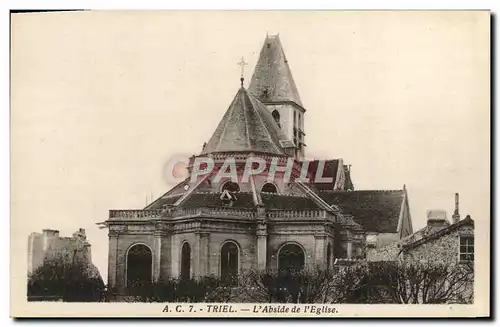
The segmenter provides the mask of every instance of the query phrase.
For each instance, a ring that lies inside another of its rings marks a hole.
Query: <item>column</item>
[[[317,267],[322,268],[326,268],[326,235],[322,234],[320,235],[315,235],[315,263]]]
[[[347,244],[347,258],[350,259],[352,258],[352,239],[348,239]]]
[[[117,274],[118,246],[118,233],[113,231],[109,231],[109,236],[108,259],[108,289],[110,289],[117,286],[116,280]]]
[[[346,236],[347,246],[347,258],[350,259],[352,258],[353,246],[353,237],[352,232],[351,230],[347,230]]]
[[[257,268],[260,270],[265,270],[267,266],[267,225],[265,224],[259,224],[257,228]]]
[[[199,233],[199,276],[205,276],[209,275],[209,252],[210,234],[206,232]]]
[[[200,275],[200,232],[195,232],[194,235],[194,242],[191,249],[192,265],[191,270],[192,268],[192,274],[193,278],[197,279]],[[180,269],[179,267],[179,271],[180,273]]]
[[[161,261],[163,253],[162,248],[162,238],[163,234],[159,231],[154,232],[154,250],[153,256],[154,260],[153,265],[153,282],[157,282],[160,280],[160,276],[162,260]]]

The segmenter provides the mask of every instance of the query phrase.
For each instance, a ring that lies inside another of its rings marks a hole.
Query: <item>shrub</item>
[[[95,302],[103,300],[105,286],[97,270],[94,266],[78,261],[71,262],[61,257],[57,257],[43,261],[45,262],[28,276],[28,298],[60,297],[63,301],[74,302]]]

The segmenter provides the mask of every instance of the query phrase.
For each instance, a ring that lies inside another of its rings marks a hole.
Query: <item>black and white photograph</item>
[[[490,287],[490,32],[491,14],[488,10],[432,11],[251,11],[88,10],[11,13],[11,289],[11,316],[65,316],[70,315],[184,317],[339,317],[365,316],[396,317],[423,316],[471,317],[489,315]]]

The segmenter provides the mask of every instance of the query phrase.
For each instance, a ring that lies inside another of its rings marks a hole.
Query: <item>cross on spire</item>
[[[243,86],[244,76],[244,66],[248,65],[247,61],[246,63],[243,56],[242,58],[241,56],[241,60],[237,63],[241,68],[241,75],[240,80],[241,82],[241,86]]]

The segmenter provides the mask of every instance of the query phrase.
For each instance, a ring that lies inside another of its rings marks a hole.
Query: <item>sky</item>
[[[93,261],[107,280],[107,231],[99,229],[96,223],[106,221],[109,209],[137,209],[171,188],[163,173],[166,163],[174,157],[198,154],[209,139],[239,88],[240,68],[237,64],[242,55],[248,63],[245,73],[247,87],[266,34],[279,34],[305,109],[306,156],[313,158],[342,158],[350,166],[355,189],[400,189],[406,184],[414,230],[425,227],[427,209],[445,209],[451,219],[456,191],[460,194],[460,212],[463,218],[468,214],[484,229],[489,231],[490,189],[489,15],[481,12],[211,12],[126,11],[21,14],[13,15],[11,33],[11,251],[26,262],[28,234],[47,228],[58,229],[63,236],[69,236],[79,228],[85,228],[92,247]]]

